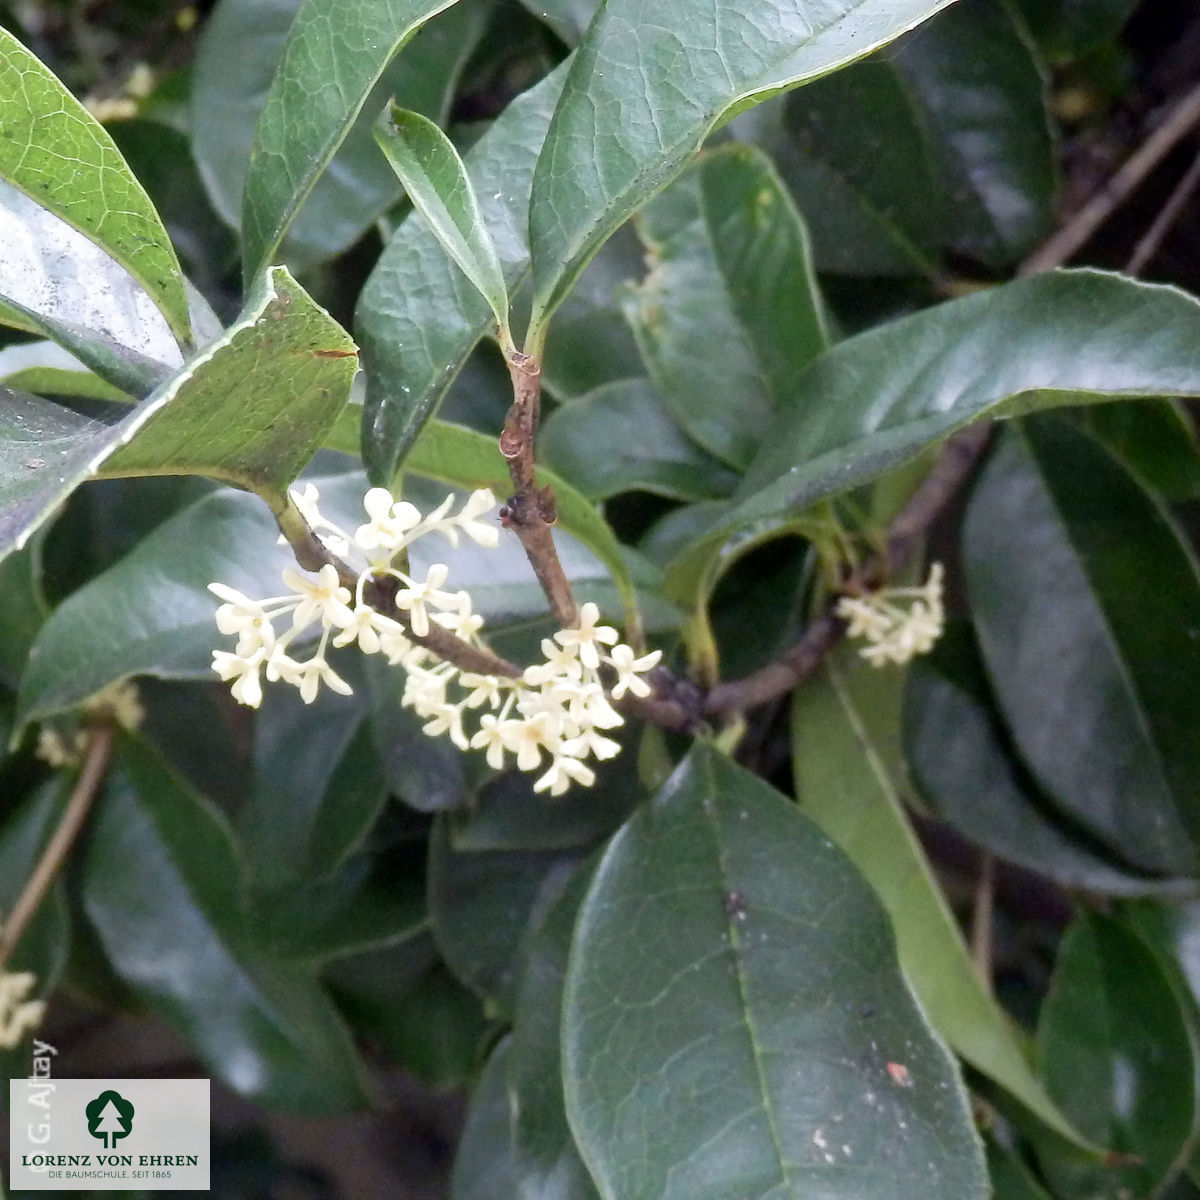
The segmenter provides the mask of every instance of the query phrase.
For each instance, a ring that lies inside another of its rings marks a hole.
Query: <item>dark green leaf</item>
[[[543,20],[565,43],[572,46],[579,41],[599,6],[599,0],[521,0],[532,13]]]
[[[294,879],[271,890],[255,890],[248,896],[249,936],[254,945],[277,960],[303,965],[321,964],[411,942],[427,933],[422,877],[406,848],[399,854],[359,855],[349,861],[335,874],[323,879]]]
[[[630,222],[609,239],[587,266],[556,316],[554,337],[547,347],[542,368],[542,385],[551,395],[564,400],[577,398],[605,384],[643,375],[646,370],[621,306],[621,293],[644,273],[644,252]]]
[[[358,298],[355,327],[367,376],[367,396],[362,437],[363,457],[370,479],[384,484],[394,475],[465,360],[493,319],[487,303],[446,257],[431,231],[419,217],[411,216],[394,233]],[[482,216],[493,237],[509,291],[515,293],[530,268],[524,232],[533,166],[565,75],[562,68],[512,103],[466,157],[467,172],[480,202]]]
[[[293,562],[290,550],[276,545],[277,531],[265,507],[250,495],[222,491],[210,495],[164,523],[121,562],[61,603],[44,627],[29,656],[18,703],[21,723],[71,708],[114,681],[136,674],[198,679],[211,678],[211,653],[220,640],[214,620],[215,602],[206,585],[217,579],[250,595],[276,595],[279,570]]]
[[[61,82],[7,30],[0,26],[0,176],[85,235],[129,272],[161,311],[181,347],[191,342],[188,306],[180,267],[157,212],[107,133]],[[2,283],[0,293],[8,294]]]
[[[997,1082],[1061,1136],[1080,1143],[1080,1137],[1051,1102],[1027,1061],[1017,1029],[980,982],[953,915],[903,809],[900,770],[900,703],[904,677],[896,670],[881,672],[845,649],[828,661],[818,680],[796,690],[793,703],[793,753],[797,794],[802,808],[848,855],[880,897],[895,930],[899,962],[935,1028],[967,1062]]]
[[[513,1110],[512,1133],[513,1172],[520,1200],[594,1200],[598,1194],[575,1145],[566,1114],[562,1078],[561,1023],[563,993],[575,918],[592,877],[592,864],[584,864],[575,872],[532,935],[526,948],[513,1026],[509,1064],[509,1086]]]
[[[305,705],[295,689],[281,688],[255,719],[255,779],[253,789],[239,813],[238,830],[251,867],[254,885],[265,890],[307,879],[322,879],[334,873],[359,846],[383,808],[388,792],[361,681],[360,656],[354,651],[334,667],[356,690],[349,698],[324,690],[312,705]]]
[[[626,309],[651,376],[679,426],[695,442],[737,469],[747,466],[778,409],[794,402],[794,388],[805,366],[829,344],[803,222],[768,160],[752,147],[729,144],[704,155],[642,213],[637,226],[648,248],[648,271],[644,284],[630,293]]]
[[[1130,401],[1083,409],[1080,414],[1083,424],[1148,485],[1169,501],[1182,502],[1200,497],[1200,451],[1191,419],[1178,403],[1169,401]]]
[[[463,1088],[477,1072],[490,1035],[494,1036],[495,1026],[486,1020],[480,1001],[439,962],[428,934],[409,943],[342,961],[328,973],[335,993],[360,1035],[370,1038],[390,1059],[429,1088]]]
[[[248,286],[269,264],[293,218],[347,134],[390,60],[429,18],[450,7],[455,0],[353,0],[304,0],[292,25],[257,125],[242,198],[242,221],[244,278]]]
[[[818,357],[797,386],[797,395],[808,398],[781,413],[746,477],[737,506],[721,527],[694,545],[674,568],[680,580],[702,571],[720,544],[742,529],[785,520],[822,497],[848,489],[894,468],[970,421],[985,415],[1006,416],[1042,408],[1137,396],[1185,396],[1200,393],[1200,303],[1176,289],[1138,283],[1101,272],[1082,270],[1041,274],[937,306],[848,339]]]
[[[1001,1146],[993,1138],[987,1138],[985,1142],[989,1172],[992,1184],[995,1200],[1053,1200],[1036,1180],[1029,1169],[1014,1151]]]
[[[487,0],[459,4],[421,28],[411,51],[390,63],[325,171],[319,177],[284,235],[283,250],[289,262],[306,266],[347,249],[401,195],[400,185],[380,154],[372,136],[373,122],[390,97],[439,121],[444,118],[462,66],[475,45],[488,12]],[[216,210],[234,228],[240,223],[243,186],[253,143],[253,132],[300,0],[223,0],[206,19],[197,48],[192,87],[192,148],[206,188]]]
[[[1080,57],[1106,42],[1114,40],[1136,6],[1136,0],[1017,0],[1017,4],[1044,53],[1054,61],[1067,61]]]
[[[1081,829],[1066,822],[1042,794],[1017,756],[995,708],[978,647],[968,625],[956,622],[949,625],[931,654],[918,659],[911,668],[904,703],[905,752],[915,785],[931,811],[989,852],[1055,880],[1064,886],[1101,894],[1142,895],[1191,891],[1192,883],[1151,878],[1121,865]]]
[[[1003,439],[978,482],[964,524],[964,563],[980,644],[1002,713],[1020,753],[1047,796],[1121,858],[1150,872],[1193,874],[1200,868],[1200,748],[1194,736],[1200,688],[1200,569],[1163,506],[1100,443],[1063,417],[1046,415],[1025,422]]]
[[[641,490],[682,500],[701,500],[731,493],[738,477],[686,436],[664,404],[660,394],[647,379],[630,379],[605,385],[557,410],[545,423],[539,441],[539,455],[590,500],[601,500],[624,491]]]
[[[370,728],[378,764],[392,793],[417,810],[431,812],[444,808],[462,808],[471,802],[471,793],[467,778],[468,758],[445,737],[431,737],[423,732],[424,719],[417,716],[411,707],[403,707],[401,702],[406,680],[404,672],[388,666],[380,658],[370,657],[362,665],[371,707]]]
[[[404,186],[409,198],[445,251],[486,300],[494,315],[503,341],[512,341],[508,325],[508,293],[497,253],[463,163],[452,143],[435,123],[413,112],[392,104],[389,119],[376,125],[376,140]]]
[[[518,1200],[512,1169],[512,1155],[509,1125],[510,1109],[507,1087],[507,1076],[511,1045],[506,1039],[494,1049],[472,1096],[451,1179],[450,1200]]]
[[[506,771],[480,789],[470,810],[455,815],[450,826],[451,845],[457,851],[510,851],[587,849],[615,831],[647,792],[639,774],[637,738],[626,731],[617,732],[624,744],[623,751],[607,763],[597,764],[596,781],[580,798],[582,803],[568,803],[533,791],[534,775],[514,770]]]
[[[864,62],[816,81],[803,91],[739,117],[734,131],[771,151],[810,224],[820,268],[853,273],[936,273],[938,256],[948,248],[994,268],[1012,263],[1045,233],[1051,217],[1056,183],[1053,142],[1045,109],[1045,82],[1027,43],[1000,0],[960,0],[917,31]]]
[[[1093,914],[1078,916],[1062,941],[1050,990],[1044,1002],[1038,1026],[1038,1046],[1048,1088],[1072,1119],[1095,1141],[1131,1158],[1121,1165],[1084,1167],[1059,1159],[1049,1149],[1038,1155],[1055,1191],[1104,1198],[1153,1196],[1184,1165],[1194,1139],[1197,1115],[1195,1050],[1183,1011],[1153,953],[1141,939],[1116,920]]]
[[[50,611],[42,591],[41,538],[34,538],[20,551],[0,560],[0,683],[14,692],[24,669],[26,657],[32,644]]]
[[[365,1076],[348,1032],[311,972],[275,962],[250,946],[237,905],[240,873],[230,833],[212,810],[170,774],[150,752],[134,743],[123,744],[94,817],[82,862],[81,883],[84,907],[119,975],[185,1037],[211,1070],[235,1091],[266,1104],[298,1112],[329,1113],[361,1105],[366,1100]]]
[[[898,965],[886,915],[853,867],[791,803],[758,779],[702,745],[695,748],[660,794],[615,836],[598,868],[579,915],[566,981],[563,1048],[567,1108],[577,1142],[602,1194],[625,1200],[722,1197],[913,1197],[961,1200],[987,1195],[982,1154],[953,1062],[914,1002]]]
[[[740,109],[866,55],[944,7],[938,0],[866,0],[850,9],[809,5],[802,9],[787,0],[754,0],[715,4],[684,0],[673,8],[670,22],[645,8],[641,0],[608,0],[593,22],[577,52],[536,169],[530,211],[534,285],[531,344],[539,346],[549,318],[584,265],[605,239],[681,170],[712,129]]]
[[[434,935],[441,955],[458,977],[486,1000],[490,1010],[504,1015],[511,1011],[516,977],[516,953],[528,924],[538,916],[539,907],[560,885],[565,875],[577,864],[579,856],[545,851],[507,852],[457,852],[452,848],[446,815],[441,813],[435,821],[429,847],[429,907]]]

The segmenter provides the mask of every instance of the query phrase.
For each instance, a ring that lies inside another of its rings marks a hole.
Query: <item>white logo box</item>
[[[10,1080],[10,1188],[64,1192],[87,1190],[207,1190],[210,1185],[210,1081],[189,1079],[93,1079],[31,1078]]]

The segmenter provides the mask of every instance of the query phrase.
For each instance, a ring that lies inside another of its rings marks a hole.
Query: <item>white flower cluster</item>
[[[0,969],[0,1050],[13,1049],[27,1033],[41,1023],[45,1008],[44,1001],[26,999],[36,984],[36,977],[30,972],[7,973]]]
[[[939,563],[933,563],[925,586],[918,588],[888,588],[863,596],[841,598],[836,607],[836,615],[848,622],[847,637],[864,637],[868,643],[860,652],[861,656],[877,667],[888,663],[905,664],[915,655],[927,653],[942,633],[944,624],[943,591],[943,566]],[[908,602],[906,606],[895,601]]]
[[[350,535],[321,515],[314,485],[291,495],[310,527],[339,558],[356,551],[367,560],[353,593],[340,583],[336,567],[326,564],[313,580],[289,567],[282,572],[290,593],[258,602],[219,582],[208,586],[224,602],[215,612],[219,632],[238,638],[234,652],[214,651],[213,666],[238,701],[257,708],[262,698],[261,675],[296,685],[305,703],[314,701],[321,683],[344,695],[352,690],[325,660],[328,647],[355,644],[365,654],[379,653],[408,672],[402,702],[425,720],[424,731],[431,736],[446,735],[461,749],[485,749],[488,763],[499,770],[511,753],[519,770],[532,771],[549,763],[534,788],[559,795],[574,781],[588,786],[595,780],[586,758],[606,759],[617,753],[620,745],[599,731],[619,727],[624,721],[610,703],[600,674],[609,675],[612,697],[649,695],[650,687],[640,676],[658,663],[659,651],[638,658],[611,627],[596,624],[600,610],[590,602],[581,607],[579,627],[562,630],[541,644],[547,660],[515,678],[466,672],[413,642],[402,623],[379,612],[363,599],[367,584],[390,578],[396,581],[395,603],[415,636],[424,638],[435,623],[470,645],[481,648],[482,617],[475,613],[468,592],[444,590],[450,569],[434,562],[420,580],[395,565],[415,539],[437,531],[457,547],[460,533],[487,547],[498,544],[497,525],[479,520],[496,502],[490,490],[475,491],[455,514],[452,495],[427,516],[382,488],[369,489],[362,504],[370,520]],[[293,643],[315,624],[321,627],[320,643],[313,657],[300,662],[288,652]],[[290,624],[280,633],[274,623],[290,615]],[[479,718],[470,732],[465,724],[472,714]]]

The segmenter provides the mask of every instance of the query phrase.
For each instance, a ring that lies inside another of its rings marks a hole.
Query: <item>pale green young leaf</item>
[[[792,743],[797,796],[802,809],[848,854],[884,903],[895,931],[900,963],[935,1028],[964,1060],[1001,1085],[1050,1128],[1079,1147],[1094,1151],[1054,1104],[1033,1071],[1016,1028],[980,982],[953,915],[906,816],[900,789],[900,708],[904,674],[896,669],[879,671],[843,647],[793,698]]]
[[[282,267],[262,278],[246,310],[220,340],[208,347],[117,423],[107,425],[36,397],[10,392],[0,415],[0,555],[21,546],[34,528],[84,479],[99,476],[201,474],[259,493],[276,512],[286,503],[286,490],[346,405],[356,364],[354,346],[343,330],[308,296]]]
[[[361,440],[364,464],[373,483],[385,484],[393,477],[424,424],[432,415],[472,349],[494,320],[487,303],[444,253],[426,222],[413,213],[396,230],[359,295],[354,327],[361,348],[367,388]],[[525,231],[530,183],[536,157],[566,73],[562,67],[512,102],[464,159],[511,292],[515,293],[529,271]]]
[[[591,23],[576,54],[535,172],[530,214],[534,293],[528,349],[535,350],[544,338],[546,324],[586,262],[613,231],[678,174],[714,127],[734,113],[771,95],[837,69],[883,45],[945,7],[948,0],[866,0],[854,5],[823,5],[810,0],[683,0],[672,6],[669,18],[642,0],[609,0]]]
[[[186,294],[179,264],[158,212],[120,154],[110,135],[34,55],[4,28],[0,27],[0,177],[86,236],[129,272],[161,311],[181,348],[192,342]]]
[[[292,26],[258,123],[242,199],[243,268],[247,285],[269,265],[295,215],[342,142],[388,63],[428,19],[451,6],[453,0],[305,0]]]
[[[508,295],[501,265],[464,165],[452,143],[435,123],[415,112],[392,105],[389,119],[376,125],[376,139],[416,209],[422,214],[443,249],[481,293],[495,316],[502,343],[512,348],[508,322]]]

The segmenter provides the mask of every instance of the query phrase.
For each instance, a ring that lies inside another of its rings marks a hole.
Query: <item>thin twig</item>
[[[1200,155],[1199,153],[1178,183],[1152,224],[1136,245],[1125,269],[1128,274],[1137,275],[1156,253],[1167,234],[1179,216],[1200,181]]]
[[[990,992],[992,976],[992,927],[993,921],[995,861],[992,855],[985,852],[982,856],[974,896],[970,936],[971,955],[977,973],[985,988]]]
[[[516,678],[521,675],[521,668],[483,648],[472,645],[440,626],[431,624],[426,635],[418,635],[412,630],[409,615],[394,604],[399,582],[388,575],[369,580],[363,595],[375,609],[400,624],[411,641],[428,649],[441,658],[470,673]],[[354,594],[358,584],[359,574],[331,550],[312,529],[291,500],[275,514],[281,531],[291,547],[299,566],[316,574],[324,565],[332,565],[337,571],[340,584]]]
[[[81,771],[59,823],[0,931],[0,972],[4,968],[58,873],[83,824],[104,776],[111,753],[115,729],[109,724],[88,727],[86,745]]]
[[[1118,206],[1128,197],[1163,158],[1200,120],[1200,84],[1191,90],[1162,123],[1099,191],[1059,230],[1028,257],[1019,269],[1018,274],[1029,275],[1061,265],[1081,249]]]
[[[540,413],[540,364],[531,356],[515,351],[508,355],[508,367],[512,381],[514,398],[499,439],[499,448],[507,463],[514,491],[506,506],[505,522],[517,535],[550,606],[552,615],[561,628],[578,625],[578,611],[553,541],[552,528],[557,519],[556,504],[552,488],[537,488],[534,467],[534,445]]]
[[[948,439],[932,469],[888,528],[886,542],[886,561],[868,561],[858,574],[864,580],[887,579],[902,567],[934,520],[945,508],[968,477],[990,438],[990,424],[979,423],[966,427]],[[740,680],[718,684],[709,691],[704,704],[705,715],[718,717],[766,703],[797,685],[812,672],[844,634],[846,624],[835,615],[832,605],[809,624],[799,641],[780,658]]]

